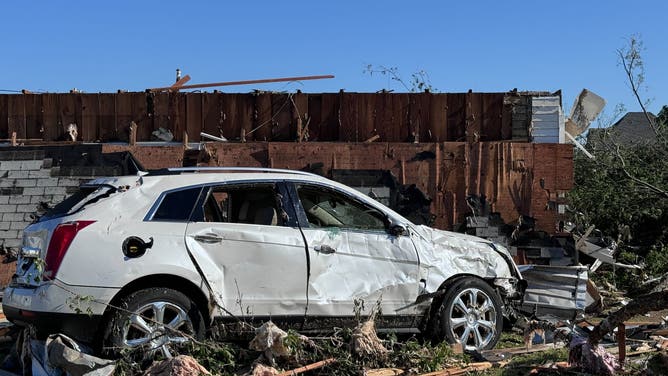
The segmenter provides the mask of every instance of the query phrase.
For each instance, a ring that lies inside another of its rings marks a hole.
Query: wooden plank
[[[66,138],[65,130],[71,124],[77,125],[77,130],[81,122],[81,116],[80,105],[78,104],[77,97],[80,94],[59,94],[58,97],[58,135],[59,135],[57,139],[70,141],[72,139]]]
[[[134,120],[133,111],[133,97],[131,93],[118,93],[116,96],[116,136],[120,141],[127,142],[129,141],[129,132],[130,122]]]
[[[252,129],[254,122],[255,98],[249,95],[241,94],[237,94],[234,96],[236,104],[235,106],[236,110],[236,121],[239,125],[242,131],[247,133]]]
[[[10,134],[8,128],[9,109],[8,106],[8,95],[0,95],[0,139],[10,139]]]
[[[173,92],[169,93],[168,112],[169,125],[168,126],[174,136],[174,141],[182,141],[183,134],[186,130],[185,125],[185,96],[181,93]]]
[[[411,128],[417,131],[418,140],[421,142],[428,142],[433,140],[432,126],[430,116],[430,112],[432,93],[417,93],[409,96],[408,121]]]
[[[153,100],[153,130],[157,130],[158,128],[162,128],[167,129],[171,131],[170,126],[169,106],[170,96],[168,93],[160,92],[162,93],[155,93]]]
[[[466,103],[465,136],[468,143],[480,142],[482,135],[481,123],[482,113],[482,97],[480,93],[467,92],[466,95]]]
[[[26,94],[25,97],[26,134],[26,138],[31,139],[42,139],[43,135],[43,120],[41,100],[41,95],[30,94]]]
[[[340,122],[339,135],[339,141],[348,142],[355,142],[358,136],[359,112],[360,102],[362,98],[358,94],[341,92],[340,95],[340,107],[339,118]]]
[[[296,122],[293,123],[293,118],[292,114],[293,110],[293,106],[291,94],[271,94],[271,102],[272,126],[269,140],[274,141],[293,141],[296,137]]]
[[[221,114],[222,94],[218,93],[201,93],[201,100],[202,122],[202,127],[201,131],[216,136],[221,136],[222,123],[221,122]]]
[[[21,94],[13,94],[8,96],[8,132],[11,136],[15,131],[17,139],[26,139],[26,128],[25,105],[25,95]]]
[[[466,139],[465,131],[466,125],[466,93],[457,93],[455,94],[449,94],[447,98],[448,117],[447,120],[447,141],[465,141]]]
[[[188,135],[189,142],[198,142],[200,139],[200,133],[203,128],[202,105],[202,93],[185,93],[186,111],[186,118],[185,130]]]
[[[481,141],[498,141],[502,140],[502,128],[503,106],[503,93],[484,93],[482,95],[481,134]]]
[[[95,142],[99,141],[98,134],[100,114],[99,111],[99,94],[81,94],[81,103],[82,123],[78,130],[80,140],[87,142]]]
[[[431,135],[431,140],[435,142],[444,142],[448,140],[448,115],[449,111],[448,106],[448,94],[442,93],[444,94],[429,94],[430,98],[429,103],[429,127]]]
[[[342,132],[341,116],[342,108],[342,98],[345,93],[334,93],[330,94],[322,94],[321,99],[321,110],[320,121],[317,127],[318,129],[318,136],[315,140],[323,142],[326,141],[341,141],[345,138]]]
[[[98,131],[97,129],[98,139],[102,142],[119,141],[116,118],[116,94],[98,94],[98,111],[99,115],[98,120]]]
[[[59,124],[59,94],[40,94],[41,98],[42,114],[42,127],[43,131],[42,138],[44,141],[49,142],[58,140],[61,134],[62,125]]]
[[[302,126],[298,133],[298,127],[294,129],[295,135],[295,139],[298,141],[303,141],[308,140],[308,128],[305,128],[309,122],[308,119],[309,116],[308,111],[308,95],[298,92],[292,96],[293,103],[291,107],[291,122],[295,125],[299,123]]]
[[[136,132],[137,141],[147,141],[151,140],[151,134],[155,125],[152,118],[148,116],[148,100],[149,94],[142,92],[136,92],[134,93],[130,93],[132,106],[132,119],[137,125],[137,134]]]
[[[308,121],[308,129],[309,141],[319,141],[321,138],[321,128],[323,125],[323,115],[322,111],[323,101],[323,97],[330,94],[307,94],[307,104],[308,108],[307,111],[309,120]]]
[[[271,130],[272,124],[272,101],[271,94],[265,93],[260,93],[255,96],[253,124],[252,125],[252,129],[246,133],[246,137],[247,141],[255,140],[258,141],[270,141],[272,133]]]

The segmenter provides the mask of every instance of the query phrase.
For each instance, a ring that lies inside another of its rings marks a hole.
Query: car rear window
[[[165,194],[158,208],[152,218],[153,220],[168,221],[188,221],[190,218],[201,191],[201,186],[193,188],[170,192]]]
[[[82,209],[87,205],[91,203],[96,202],[103,198],[108,196],[116,191],[115,187],[104,185],[98,186],[86,185],[80,187],[76,192],[52,208],[46,211],[44,215],[40,217],[38,221],[44,221],[72,214]]]

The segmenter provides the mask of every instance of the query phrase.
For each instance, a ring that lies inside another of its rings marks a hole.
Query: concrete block
[[[49,169],[39,169],[41,170],[29,171],[29,178],[40,178],[51,177],[51,170]]]
[[[15,161],[11,160],[13,161],[0,161],[0,170],[5,170],[3,171],[12,170],[20,170],[21,168],[21,161]]]
[[[10,170],[8,174],[8,178],[17,179],[28,179],[29,177],[29,171],[14,170]]]
[[[29,198],[29,202],[26,203],[37,204],[41,202],[45,202],[49,203],[52,202],[52,195],[48,195],[46,194],[42,196],[30,196]]]
[[[67,192],[67,187],[59,186],[58,187],[48,188],[48,193],[52,195],[65,195],[69,192]]]
[[[13,196],[12,196],[9,203],[16,204],[27,204],[31,202],[31,196],[17,195]]]
[[[45,169],[51,169],[51,168],[53,165],[53,159],[51,158],[45,158],[47,159],[43,159],[42,168]]]
[[[30,187],[28,188],[24,188],[24,190],[23,194],[29,196],[40,196],[44,195],[45,191],[45,187]]]
[[[41,169],[43,164],[43,160],[41,159],[39,160],[27,160],[21,161],[21,169],[26,171],[35,170],[39,170]]]
[[[18,231],[16,230],[2,230],[4,231],[0,231],[0,239],[7,239],[17,238],[18,236]]]
[[[11,204],[2,204],[4,205],[0,205],[0,213],[15,213],[17,208],[17,205]]]
[[[0,222],[0,231],[7,230],[9,230],[10,224],[10,222]]]
[[[63,186],[75,186],[77,187],[81,185],[81,183],[90,180],[90,179],[64,178],[59,178],[58,180],[58,184],[56,185]]]
[[[21,247],[21,243],[22,243],[21,237],[18,236],[14,238],[5,238],[4,245],[7,248],[17,248]],[[1,235],[0,238],[2,238]]]
[[[48,178],[37,179],[36,182],[36,186],[39,187],[54,187],[59,185],[59,179],[57,178],[48,177]]]
[[[3,204],[8,204],[9,202],[9,196],[7,195],[1,195],[0,198],[0,205]]]
[[[11,222],[10,226],[10,230],[18,230],[22,231],[31,223],[22,221],[20,222]]]
[[[16,179],[16,186],[19,187],[35,187],[37,184],[37,179],[34,179],[27,178],[23,179]]]
[[[4,213],[1,215],[2,221],[3,222],[25,221],[25,214],[23,213]]]
[[[2,178],[4,179],[0,179],[0,188],[11,187],[15,186],[15,180],[17,179],[9,178]]]
[[[36,211],[37,209],[36,205],[32,204],[24,204],[22,205],[16,205],[16,212],[19,213],[31,213]]]
[[[23,194],[24,188],[22,187],[0,187],[0,195],[3,196],[9,196],[10,198],[10,203],[12,197],[15,197]]]

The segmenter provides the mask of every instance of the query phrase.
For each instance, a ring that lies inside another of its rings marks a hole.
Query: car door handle
[[[212,244],[215,243],[220,243],[223,239],[223,238],[216,235],[210,234],[206,234],[208,235],[198,235],[194,236],[194,239],[199,242]]]
[[[314,250],[317,252],[325,254],[331,254],[336,252],[337,251],[333,248],[327,245],[319,245],[314,247]]]

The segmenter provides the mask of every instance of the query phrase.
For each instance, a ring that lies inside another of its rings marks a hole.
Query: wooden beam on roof
[[[181,78],[172,85],[170,86],[170,90],[177,90],[190,81],[191,77],[189,75],[185,75],[185,76]]]
[[[173,85],[168,87],[154,88],[148,90],[151,91],[176,91],[181,90],[207,88],[212,87],[227,86],[244,85],[266,83],[297,81],[325,79],[335,78],[333,75],[302,76],[298,77],[294,77],[276,78],[240,81],[231,81],[214,83],[202,84],[185,85],[173,87],[189,76],[186,76]]]

